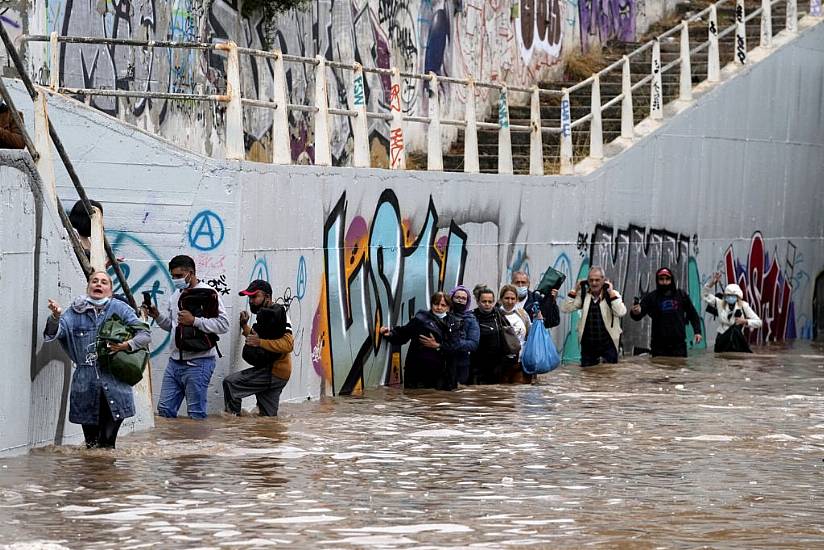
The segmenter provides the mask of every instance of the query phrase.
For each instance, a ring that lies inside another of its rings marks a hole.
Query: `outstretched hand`
[[[58,320],[62,314],[62,309],[58,302],[48,298],[48,307],[51,312],[53,317]]]

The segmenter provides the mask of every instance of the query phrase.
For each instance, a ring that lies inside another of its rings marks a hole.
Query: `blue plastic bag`
[[[526,374],[542,374],[550,372],[559,366],[560,362],[560,357],[554,343],[542,321],[536,321],[531,328],[521,356],[521,362],[523,370]]]

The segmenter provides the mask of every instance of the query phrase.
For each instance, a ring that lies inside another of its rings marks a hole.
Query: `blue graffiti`
[[[299,300],[303,299],[306,290],[307,282],[307,270],[305,258],[301,256],[298,263],[298,268],[296,282],[296,288],[295,297]]]
[[[222,242],[224,238],[224,225],[222,219],[215,213],[209,210],[204,210],[197,214],[194,218],[189,227],[188,236],[190,246],[198,250],[205,251],[209,251],[218,247]]]
[[[137,238],[125,232],[110,230],[106,232],[116,256],[126,258],[119,264],[133,295],[138,296],[144,291],[151,293],[153,305],[158,306],[163,295],[169,296],[173,291],[172,281],[165,262],[147,245]],[[150,355],[154,357],[163,351],[170,342],[171,334],[165,331],[155,330],[152,335],[160,334],[165,335],[159,345],[154,345]],[[121,293],[121,287],[116,277],[114,277],[114,293]],[[156,323],[152,319],[151,326]],[[110,267],[109,273],[114,273]]]
[[[365,388],[387,383],[390,372],[391,347],[384,339],[375,339],[376,326],[393,326],[407,323],[419,309],[428,308],[428,298],[436,289],[451,288],[462,282],[467,253],[466,244],[467,236],[455,223],[451,223],[443,258],[436,250],[435,244],[438,222],[438,216],[431,197],[423,225],[415,242],[407,247],[397,198],[392,190],[385,190],[379,200],[372,224],[366,237],[366,252],[350,271],[345,267],[354,261],[354,251],[345,246],[346,198],[344,193],[328,217],[324,229],[324,260],[327,295],[327,307],[333,389],[334,394],[349,394],[360,382]]]
[[[256,280],[260,280],[269,281],[269,270],[267,260],[265,256],[264,257],[258,258],[253,266],[250,276],[250,281]]]

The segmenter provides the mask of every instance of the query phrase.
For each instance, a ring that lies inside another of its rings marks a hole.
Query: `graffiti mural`
[[[581,42],[581,50],[586,50],[591,39],[596,37],[599,42],[604,43],[610,40],[631,41],[635,39],[636,17],[635,0],[578,0]]]
[[[641,298],[656,287],[655,272],[662,266],[670,267],[674,275],[674,285],[688,292],[696,309],[701,312],[700,281],[696,262],[690,256],[691,248],[697,247],[697,236],[692,237],[662,229],[652,229],[631,225],[625,229],[615,230],[609,226],[598,224],[591,234],[589,246],[589,265],[601,266],[618,291],[622,293],[625,302],[631,306],[635,298]],[[648,351],[651,326],[649,316],[637,322],[626,317],[622,326],[624,331],[622,339],[625,353]],[[580,248],[586,237],[579,234],[578,242]],[[691,348],[692,331],[689,327],[688,334]],[[703,348],[707,344],[703,342],[696,347]]]
[[[727,284],[737,283],[744,293],[745,299],[764,322],[759,330],[750,330],[749,336],[752,343],[759,344],[796,338],[795,307],[792,297],[793,292],[792,283],[798,258],[797,246],[788,240],[785,249],[780,251],[776,248],[771,256],[767,251],[763,236],[759,231],[752,236],[746,260],[739,259],[735,254],[731,244],[723,257],[723,277]]]
[[[316,372],[331,382],[333,394],[349,394],[362,388],[400,382],[400,362],[396,351],[379,336],[379,327],[405,324],[420,309],[428,308],[428,298],[435,290],[452,287],[462,282],[467,253],[466,248],[467,235],[452,221],[447,232],[439,231],[439,217],[431,197],[422,227],[415,234],[407,221],[402,220],[400,206],[394,192],[388,189],[382,193],[370,224],[361,216],[353,216],[347,227],[347,205],[345,192],[327,217],[323,233],[324,271],[320,302],[312,328],[313,362]]]

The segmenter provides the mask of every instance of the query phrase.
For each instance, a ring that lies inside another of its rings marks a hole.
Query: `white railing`
[[[530,133],[529,175],[544,175],[543,134],[559,134],[560,174],[573,173],[573,131],[588,122],[590,126],[589,156],[597,161],[603,158],[603,112],[621,103],[621,137],[628,141],[634,137],[635,117],[632,94],[643,86],[650,85],[650,119],[663,119],[664,94],[662,74],[680,65],[678,100],[692,100],[692,79],[691,56],[708,49],[707,81],[714,82],[720,79],[719,39],[735,31],[735,63],[747,64],[746,22],[761,16],[761,47],[769,48],[772,43],[772,6],[786,1],[786,32],[797,33],[797,0],[763,0],[760,8],[747,15],[743,0],[736,0],[735,23],[719,32],[717,20],[717,8],[733,0],[720,0],[574,86],[560,90],[509,86],[504,83],[406,72],[393,68],[373,68],[327,60],[320,56],[310,58],[284,54],[278,50],[268,51],[239,47],[231,41],[218,43],[143,41],[128,39],[34,35],[22,36],[22,41],[51,43],[50,89],[57,92],[83,96],[88,100],[93,96],[165,99],[221,103],[226,105],[226,157],[232,159],[245,159],[243,132],[243,108],[264,108],[273,110],[273,164],[292,164],[287,111],[301,111],[313,114],[315,165],[332,165],[329,126],[329,116],[342,116],[352,119],[354,148],[352,161],[355,167],[370,167],[368,119],[377,118],[389,122],[389,165],[391,169],[406,169],[405,133],[407,124],[427,124],[427,170],[443,170],[443,146],[440,126],[452,126],[464,129],[464,172],[479,173],[478,128],[498,131],[498,174],[513,174],[511,132]],[[218,51],[227,55],[225,92],[216,94],[202,94],[60,87],[58,54],[60,42],[65,43]],[[240,55],[273,60],[273,100],[242,98]],[[288,103],[285,63],[314,67],[315,81],[314,105]],[[400,78],[427,81],[430,95],[428,116],[405,115]],[[388,112],[367,111],[364,76],[366,72],[391,78],[392,93]],[[440,82],[464,87],[468,99],[463,120],[443,118],[437,91]],[[348,108],[330,108],[327,90],[327,72],[329,68],[351,72],[351,86],[348,92]],[[475,90],[482,87],[498,91],[498,122],[488,122],[476,120]],[[530,125],[510,124],[509,105],[511,93],[528,94],[530,99]],[[542,125],[541,97],[560,97],[560,114],[558,127]],[[621,68],[621,92],[605,103],[601,102],[601,80]],[[573,120],[570,94],[591,86],[591,96],[587,114]],[[674,60],[662,66],[660,43],[680,32],[680,53]],[[631,62],[645,55],[651,49],[650,72],[633,84]],[[708,39],[690,48],[689,24],[706,21]]]

